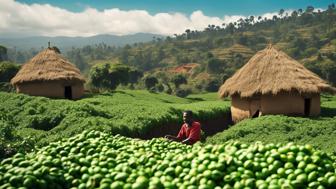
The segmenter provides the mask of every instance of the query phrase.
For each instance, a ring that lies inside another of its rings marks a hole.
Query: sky
[[[226,23],[233,22],[251,15],[270,18],[277,14],[281,8],[289,13],[300,8],[305,9],[308,5],[316,7],[314,8],[326,9],[329,4],[336,2],[336,0],[77,0],[73,1],[69,0],[0,0],[0,37],[49,36],[91,36],[101,34],[124,35],[139,33],[149,33],[165,35],[171,35],[183,33],[186,29],[197,30],[202,30],[210,24],[219,25]]]

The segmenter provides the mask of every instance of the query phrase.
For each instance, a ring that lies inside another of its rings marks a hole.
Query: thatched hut
[[[11,79],[11,84],[15,86],[18,93],[23,93],[28,94],[34,96],[42,96],[56,98],[78,99],[83,95],[84,91],[84,85],[85,79],[81,76],[79,68],[77,68],[62,56],[59,51],[56,47],[51,48],[49,47],[39,53],[29,61],[23,65],[15,77]]]
[[[304,66],[287,55],[283,52],[279,51],[270,45],[270,46],[254,55],[250,60],[220,87],[219,94],[222,98],[230,96],[232,100],[231,108],[232,118],[235,123],[246,118],[257,117],[261,115],[274,114],[309,116],[317,116],[320,112],[320,92],[327,92],[335,93],[336,89],[329,85],[315,74],[308,70]]]

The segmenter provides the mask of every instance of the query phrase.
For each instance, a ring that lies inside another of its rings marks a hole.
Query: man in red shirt
[[[193,121],[192,116],[192,111],[188,110],[183,112],[183,121],[184,123],[181,128],[179,132],[177,137],[171,135],[167,135],[164,137],[170,140],[177,141],[181,142],[185,144],[193,144],[200,140],[201,136],[201,126],[199,122]]]

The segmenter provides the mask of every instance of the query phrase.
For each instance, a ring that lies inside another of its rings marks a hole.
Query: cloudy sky
[[[100,34],[105,34],[124,35],[138,33],[150,33],[166,35],[180,34],[187,29],[196,30],[202,30],[209,24],[222,25],[222,23],[228,23],[250,15],[258,16],[271,17],[279,12],[281,8],[289,12],[300,8],[304,9],[309,5],[319,8],[325,9],[328,4],[335,3],[336,0],[242,0],[135,0],[59,0],[55,1],[49,0],[0,0],[0,37],[12,37],[35,36],[41,35],[48,36],[90,36]]]

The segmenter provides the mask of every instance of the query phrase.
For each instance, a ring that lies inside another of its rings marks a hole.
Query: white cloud
[[[116,8],[99,11],[96,9],[88,7],[83,12],[73,12],[46,4],[35,4],[29,5],[11,0],[0,0],[0,36],[25,36],[34,35],[57,36],[90,36],[100,34],[107,34],[122,35],[138,33],[150,33],[166,35],[170,35],[183,33],[186,29],[197,30],[202,30],[210,24],[218,25],[220,26],[224,23],[233,22],[245,17],[240,15],[226,16],[222,18],[206,16],[200,10],[193,12],[190,16],[180,13],[159,13],[152,15],[144,10],[132,10],[126,11]],[[270,18],[277,13],[266,13],[264,17]]]
[[[144,32],[166,35],[170,35],[183,33],[186,29],[197,30],[202,30],[210,24],[218,25],[239,19],[242,16],[226,16],[222,19],[218,17],[210,17],[203,14],[202,11],[195,11],[190,16],[180,13],[160,13],[152,15],[143,10],[132,10],[126,11],[116,8],[99,11],[93,8],[86,8],[84,11],[76,13],[46,4],[35,4],[29,5],[11,0],[0,0],[0,36],[25,36],[34,35],[57,36],[89,36],[99,34],[108,34],[123,35]]]

